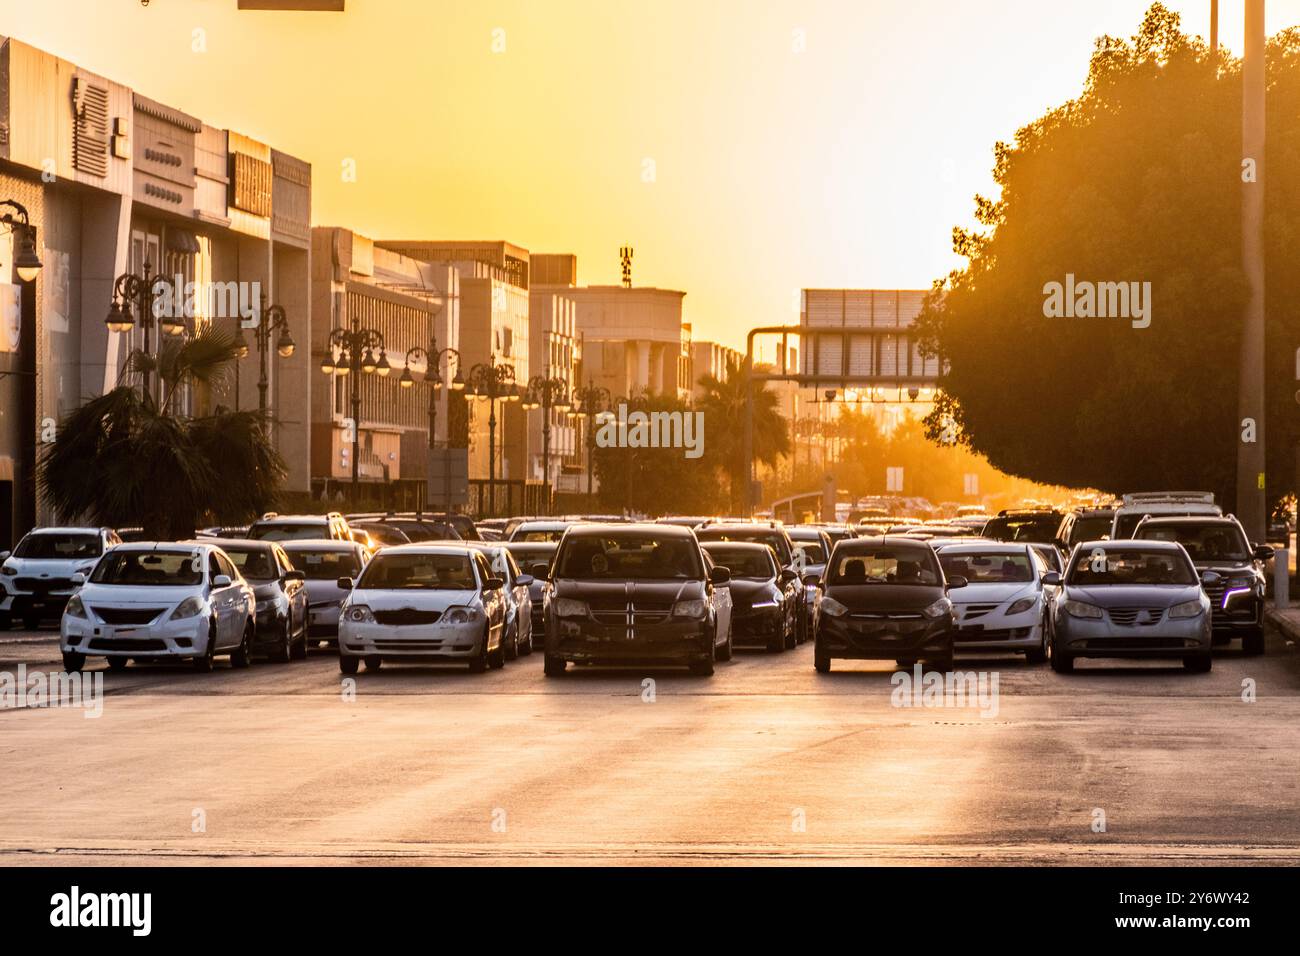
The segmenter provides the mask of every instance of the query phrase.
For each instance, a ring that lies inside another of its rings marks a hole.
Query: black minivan
[[[815,669],[820,673],[830,672],[832,659],[895,660],[903,667],[924,660],[941,670],[951,670],[953,657],[954,617],[947,590],[966,586],[964,577],[946,578],[934,551],[926,542],[895,537],[869,537],[841,541],[835,545],[822,578],[810,574],[805,580],[818,586],[814,615]]]

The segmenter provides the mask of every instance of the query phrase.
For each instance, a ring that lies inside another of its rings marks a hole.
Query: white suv
[[[1147,492],[1124,494],[1121,505],[1116,511],[1111,525],[1110,540],[1131,539],[1138,524],[1144,517],[1191,516],[1222,516],[1222,509],[1215,501],[1214,493],[1204,492]]]
[[[57,617],[77,587],[72,575],[79,573],[88,576],[104,552],[121,541],[116,533],[108,528],[73,527],[49,527],[33,529],[19,541],[13,552],[0,551],[0,630],[10,628],[13,618],[20,618],[27,630],[36,630],[44,616]]]

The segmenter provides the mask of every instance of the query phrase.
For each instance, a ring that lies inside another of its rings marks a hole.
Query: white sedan
[[[382,549],[368,564],[357,581],[340,577],[339,588],[351,589],[341,608],[339,628],[340,670],[354,675],[363,660],[368,670],[380,668],[384,659],[466,663],[475,673],[504,666],[507,605],[502,578],[494,574],[483,552],[461,545],[413,544]]]
[[[955,627],[954,650],[990,650],[1023,652],[1029,662],[1046,661],[1047,634],[1046,626],[1049,589],[1044,586],[1043,579],[1048,569],[1030,544],[982,542],[967,544],[948,544],[936,549],[946,577],[960,576],[966,579],[967,586],[952,594]]]
[[[61,622],[60,644],[66,672],[80,671],[88,657],[104,656],[113,670],[124,668],[129,660],[190,659],[200,671],[211,671],[215,655],[229,655],[232,666],[245,668],[250,662],[254,637],[255,593],[228,557],[217,545],[142,542],[116,545],[100,559],[90,577],[68,601]]]

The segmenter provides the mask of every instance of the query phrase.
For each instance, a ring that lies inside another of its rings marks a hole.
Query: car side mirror
[[[215,589],[219,589],[231,586],[232,580],[227,574],[217,574],[212,580],[212,587]]]
[[[79,586],[84,584],[86,580],[86,575],[80,572],[77,572],[72,575],[70,579],[72,583]]]
[[[12,552],[8,550],[0,551],[0,561],[5,560],[12,556]]]
[[[731,577],[729,568],[723,567],[714,567],[709,574],[709,579],[712,584],[717,585],[724,585],[729,584]]]
[[[1222,576],[1214,571],[1205,571],[1201,576],[1202,583],[1205,585],[1212,585],[1216,584],[1222,580]]]
[[[787,568],[780,571],[779,579],[782,583],[788,583],[799,579],[799,573],[791,569]]]
[[[354,589],[354,582],[352,578],[347,576],[341,576],[336,579],[336,586],[340,589],[350,591]]]
[[[485,580],[483,587],[483,591],[493,591],[503,589],[505,581],[500,577],[490,577]]]
[[[1060,573],[1055,571],[1050,571],[1042,576],[1042,584],[1045,586],[1060,586],[1062,582]]]
[[[521,574],[516,580],[517,585],[526,587],[530,586],[534,583],[535,579],[532,575],[526,574]]]
[[[305,572],[298,570],[288,570],[283,576],[284,581],[305,581]]]
[[[1274,548],[1267,546],[1256,546],[1253,551],[1253,555],[1256,560],[1265,561],[1272,559],[1275,554]]]
[[[966,577],[959,575],[955,575],[947,579],[947,587],[949,590],[967,587],[968,581]]]
[[[821,582],[821,577],[819,574],[810,572],[804,575],[802,579],[803,583],[808,586],[815,587],[820,586]]]

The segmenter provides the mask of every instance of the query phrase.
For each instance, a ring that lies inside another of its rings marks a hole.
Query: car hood
[[[688,600],[701,597],[703,593],[703,582],[690,580],[676,581],[582,581],[571,579],[557,579],[553,596],[577,598],[584,600],[634,600],[638,598],[645,600],[666,601]]]
[[[1198,572],[1213,571],[1225,576],[1233,574],[1240,576],[1244,574],[1256,574],[1257,570],[1252,560],[1220,560],[1208,559],[1193,562]]]
[[[84,568],[93,568],[98,561],[98,557],[74,559],[55,559],[21,558],[11,556],[1,563],[15,568],[19,575],[33,577],[68,577]]]
[[[1017,582],[1015,583],[969,583],[964,587],[952,590],[948,595],[955,604],[971,604],[992,603],[1001,604],[1019,597],[1033,597],[1037,590],[1032,582]]]
[[[322,580],[306,580],[306,587],[309,603],[313,604],[339,602],[345,598],[349,592],[338,587],[336,581],[332,580],[320,579]]]
[[[766,597],[772,594],[773,589],[779,589],[774,580],[769,578],[765,580],[732,578],[728,583],[734,599],[749,601],[757,597]]]
[[[476,601],[479,592],[472,590],[413,590],[356,590],[352,592],[351,603],[355,605],[364,605],[374,610],[393,610],[410,609],[436,611],[443,611],[454,606],[467,606]]]
[[[899,585],[878,583],[861,585],[837,585],[828,587],[825,593],[855,612],[873,613],[879,611],[920,611],[932,604],[945,594],[941,587],[930,585]]]
[[[1086,587],[1067,587],[1063,596],[1067,600],[1075,600],[1105,608],[1122,607],[1167,607],[1197,599],[1202,593],[1199,585],[1178,586],[1164,585],[1109,585]]]
[[[115,606],[132,604],[136,605],[167,606],[178,604],[189,596],[204,596],[204,589],[199,587],[116,586],[88,583],[77,592],[84,603],[92,605]]]

